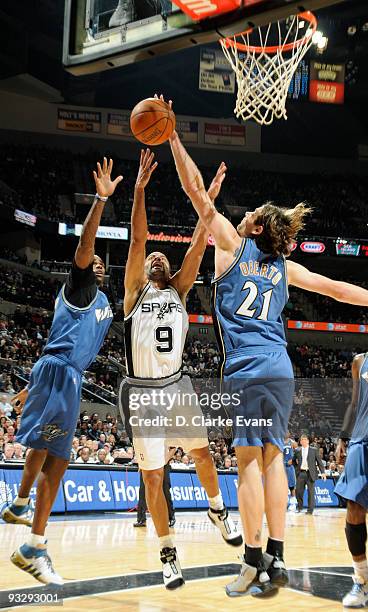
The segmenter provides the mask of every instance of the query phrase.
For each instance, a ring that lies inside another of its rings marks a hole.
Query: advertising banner
[[[33,227],[36,225],[37,217],[34,215],[21,210],[15,209],[14,214],[14,219],[19,222],[29,226]]]
[[[199,89],[202,90],[223,93],[228,93],[233,94],[235,91],[235,74],[221,49],[211,48],[200,48],[200,55],[199,80]]]
[[[349,242],[346,241],[342,242],[337,242],[336,245],[336,255],[353,256],[359,256],[360,250],[361,245],[354,242]]]
[[[118,113],[113,113],[109,112],[107,119],[107,134],[112,135],[133,138],[130,128],[130,113],[126,112]]]
[[[304,321],[300,321],[288,320],[287,325],[288,329],[303,330],[321,331],[325,331],[357,333],[368,333],[368,325],[362,324],[353,324],[334,322],[322,322]]]
[[[167,234],[161,231],[162,232],[156,233],[148,232],[147,236],[147,240],[150,241],[171,243],[186,244],[190,244],[192,239],[192,235],[172,234]],[[207,243],[208,246],[214,246],[214,242],[211,235],[209,235]]]
[[[191,121],[177,120],[176,125],[176,129],[183,143],[198,143],[198,139],[199,129],[197,121]]]
[[[213,324],[213,319],[211,315],[204,315],[190,314],[189,317],[189,323],[197,323],[207,325]]]
[[[100,226],[97,231],[96,237],[98,238],[118,240],[128,240],[128,228],[126,227]],[[59,222],[58,227],[58,233],[61,235],[69,235],[80,236],[83,226],[80,224],[68,224],[63,222]]]
[[[170,474],[171,486],[171,495],[175,509],[186,508],[197,508],[197,498],[200,502],[205,494],[200,490],[200,486],[197,487],[193,486],[191,474],[184,471],[184,473],[173,472]]]
[[[101,133],[101,112],[93,111],[88,111],[66,108],[58,108],[57,128],[64,131],[92,133]]]
[[[0,508],[7,503],[11,503],[18,494],[18,492],[21,481],[23,470],[23,465],[21,464],[19,469],[4,469],[0,474]],[[65,504],[62,486],[60,485],[55,502],[52,508],[52,512],[65,512]],[[36,496],[36,491],[37,481],[31,489],[30,494],[30,505],[34,508]]]
[[[238,508],[238,499],[237,495],[238,485],[238,475],[237,473],[233,473],[226,476],[226,481],[228,489],[229,497],[230,501],[229,506],[234,508]]]
[[[68,469],[63,479],[63,485],[65,498],[66,510],[76,511],[101,510],[111,510],[115,509],[115,505],[110,476],[110,472],[97,470],[78,470]]]
[[[194,20],[203,19],[207,17],[213,17],[220,14],[237,9],[241,4],[240,0],[200,0],[202,1],[194,0],[174,0],[174,4],[178,6],[182,11],[188,15]],[[246,4],[252,4],[260,0],[246,0]]]
[[[323,480],[319,479],[315,481],[315,503],[316,507],[335,507],[339,505],[338,498],[333,492],[335,484],[334,480],[330,479]],[[308,494],[307,489],[304,491],[303,502],[304,507],[308,507]]]
[[[139,494],[140,476],[139,472],[125,471],[111,471],[110,473],[115,503],[114,508],[116,510],[127,510],[135,508],[138,504],[139,498]]]
[[[124,138],[133,138],[133,134],[130,130],[130,113],[107,113],[107,133],[113,136],[124,136]]]
[[[345,65],[328,63],[312,60],[310,64],[310,78],[309,99],[313,102],[335,104],[344,104],[345,72]]]
[[[204,140],[205,144],[210,144],[240,146],[245,146],[246,141],[245,130],[245,126],[241,125],[234,125],[214,123],[205,123],[204,128]]]

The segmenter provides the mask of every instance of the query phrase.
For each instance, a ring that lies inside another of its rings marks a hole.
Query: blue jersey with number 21
[[[252,348],[263,347],[267,350],[283,349],[286,345],[284,326],[281,315],[288,298],[286,263],[283,256],[274,257],[259,250],[254,240],[248,238],[243,240],[238,255],[228,270],[214,280],[214,314],[224,353],[226,358],[237,355]]]

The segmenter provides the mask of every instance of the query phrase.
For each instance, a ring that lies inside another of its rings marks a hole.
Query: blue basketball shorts
[[[65,459],[69,459],[77,422],[79,416],[82,380],[81,375],[75,368],[53,355],[46,355],[39,360],[32,369],[29,386],[28,396],[22,414],[20,428],[16,436],[16,440],[25,446],[35,449],[47,449],[51,455]]]
[[[347,458],[345,463],[344,470],[337,483],[334,490],[336,494],[345,499],[355,502],[359,504],[368,510],[368,441],[363,441],[349,443]]]
[[[271,443],[279,448],[283,452],[285,435],[287,431],[289,419],[293,404],[294,384],[294,379],[292,366],[286,350],[282,348],[268,352],[266,347],[257,347],[239,355],[232,353],[231,358],[226,359],[224,374],[224,383],[223,390],[232,394],[231,418],[233,422],[234,446],[258,446],[263,447],[265,443]]]
[[[292,489],[296,487],[296,479],[295,470],[293,465],[289,465],[285,467],[288,483],[288,489]]]

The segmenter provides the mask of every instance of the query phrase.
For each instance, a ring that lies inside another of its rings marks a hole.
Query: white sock
[[[224,505],[221,490],[216,496],[211,498],[209,497],[208,499],[210,508],[214,510],[222,510],[224,507]]]
[[[23,498],[18,496],[14,499],[13,503],[14,505],[19,506],[24,506],[28,505],[29,501],[29,497]]]
[[[166,535],[166,536],[159,537],[160,546],[160,550],[162,550],[164,548],[173,548],[174,546],[173,541],[170,535]]]
[[[368,568],[367,559],[363,559],[362,561],[352,561],[353,566],[355,575],[359,576],[363,578],[365,582],[368,582]]]
[[[45,536],[43,536],[31,533],[31,534],[27,540],[26,542],[29,546],[34,547],[36,547],[40,545],[44,545],[46,543],[46,539]]]

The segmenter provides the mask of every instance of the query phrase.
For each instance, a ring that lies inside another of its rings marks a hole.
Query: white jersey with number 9
[[[188,328],[188,316],[176,290],[171,286],[161,290],[147,283],[131,313],[124,320],[124,328],[126,356],[128,376],[133,377],[159,379],[173,375],[180,370],[182,363],[182,355]]]

